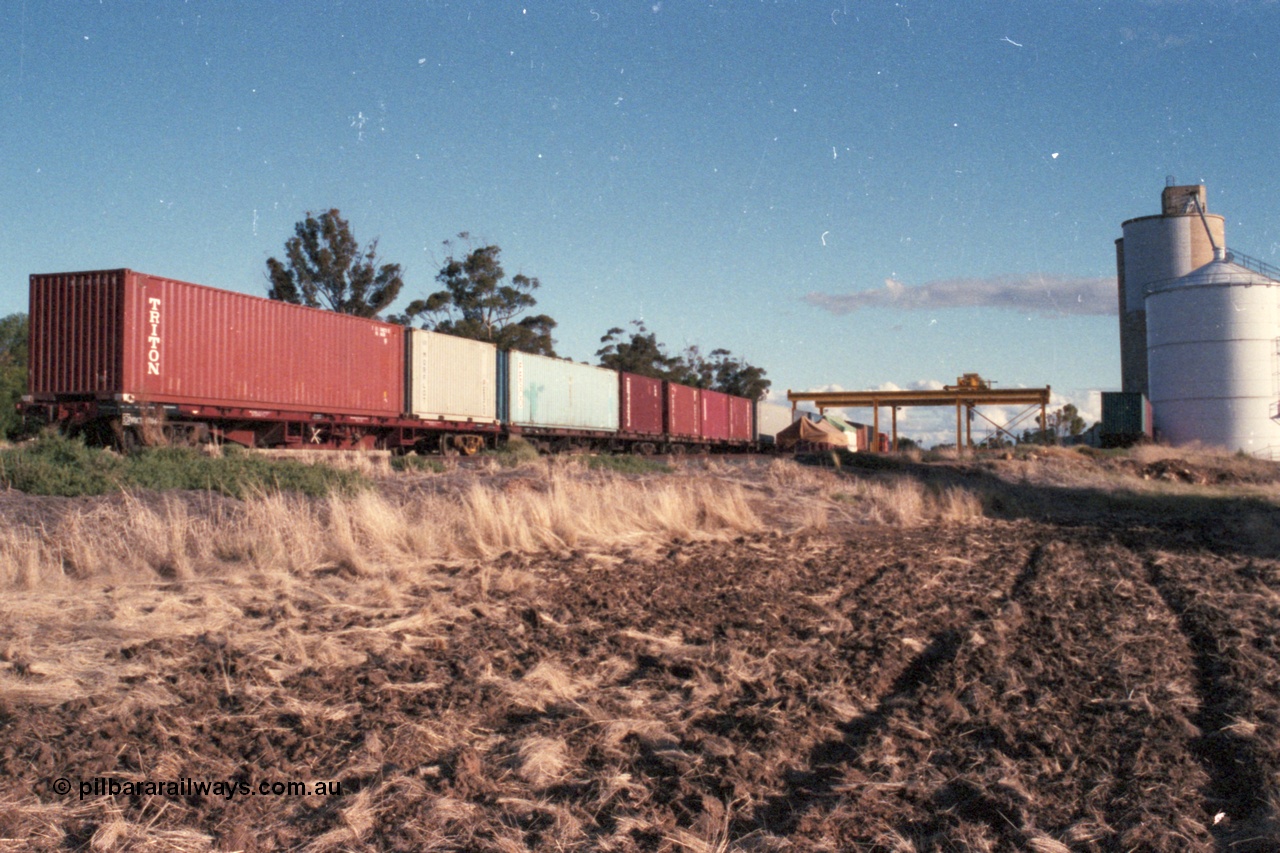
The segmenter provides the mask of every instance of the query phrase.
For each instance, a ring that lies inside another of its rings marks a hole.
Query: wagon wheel
[[[111,439],[110,443],[121,453],[129,454],[134,452],[143,445],[136,428],[124,426],[119,419],[111,421],[110,427]]]
[[[484,437],[475,435],[464,435],[457,437],[457,442],[463,455],[468,456],[472,456],[484,448]]]

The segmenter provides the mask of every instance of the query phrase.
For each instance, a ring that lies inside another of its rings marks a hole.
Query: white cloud
[[[909,285],[894,279],[886,279],[883,288],[841,294],[811,293],[804,297],[805,302],[836,314],[842,315],[864,308],[894,308],[906,310],[932,310],[967,307],[995,307],[1052,317],[1079,315],[1115,315],[1118,311],[1115,277],[1086,278],[1045,275],[1011,275],[985,278],[961,278],[936,280],[917,285]]]

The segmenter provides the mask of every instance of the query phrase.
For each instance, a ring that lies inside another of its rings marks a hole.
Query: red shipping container
[[[729,429],[730,439],[736,443],[750,443],[754,437],[753,407],[750,399],[730,395],[729,400]]]
[[[666,381],[667,395],[667,409],[666,413],[667,425],[666,431],[672,438],[698,438],[701,434],[700,389]]]
[[[619,374],[620,392],[620,413],[619,424],[620,432],[625,433],[652,435],[659,435],[663,434],[664,397],[662,380],[624,372]]]
[[[36,400],[96,399],[363,416],[398,417],[404,409],[404,329],[399,326],[119,269],[106,271],[31,275],[30,391]]]
[[[731,438],[730,425],[730,396],[721,392],[703,389],[701,395],[702,438],[714,441],[727,441]]]

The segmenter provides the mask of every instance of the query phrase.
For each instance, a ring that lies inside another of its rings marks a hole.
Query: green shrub
[[[125,467],[123,460],[115,454],[86,447],[82,441],[69,439],[56,432],[46,432],[32,442],[0,451],[0,481],[11,488],[32,494],[66,496],[93,495],[101,494],[118,489]]]
[[[522,464],[535,461],[540,457],[537,448],[532,444],[518,436],[512,436],[495,451],[490,452],[503,467],[516,467]]]
[[[399,472],[412,471],[438,473],[442,473],[446,470],[444,464],[439,460],[414,454],[415,455],[393,456],[390,460],[390,465],[392,469]]]
[[[291,460],[270,459],[229,447],[221,458],[213,458],[187,447],[146,448],[123,457],[111,451],[88,448],[80,439],[72,440],[55,433],[46,433],[33,442],[0,452],[0,483],[31,494],[69,496],[98,495],[122,489],[187,490],[208,490],[239,498],[253,492],[292,491],[320,497],[334,492],[351,493],[368,485],[367,478],[355,472],[339,470],[323,464],[308,464]]]
[[[672,469],[667,464],[647,457],[635,455],[618,455],[606,454],[591,456],[588,461],[588,467],[592,470],[607,470],[625,474],[660,473],[671,473]]]

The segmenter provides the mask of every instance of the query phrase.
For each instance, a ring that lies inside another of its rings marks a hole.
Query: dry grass
[[[833,499],[851,508],[858,520],[865,523],[910,527],[938,523],[962,523],[983,517],[981,501],[970,491],[956,487],[933,488],[913,479],[897,478],[888,480],[855,480],[845,483],[843,490],[834,492]]]
[[[608,550],[653,538],[720,537],[758,531],[764,527],[743,487],[690,477],[632,481],[622,477],[552,470],[544,477],[512,490],[508,483],[472,481],[449,491],[392,497],[374,490],[319,500],[280,494],[262,494],[245,502],[223,501],[196,509],[180,494],[144,500],[126,495],[78,506],[39,526],[11,527],[0,532],[0,588],[24,590],[56,589],[88,580],[118,583],[190,581],[243,571],[301,576],[335,570],[361,576],[403,577],[417,568],[445,561],[490,558],[506,552],[566,551],[579,548]]]
[[[692,463],[684,473],[646,478],[589,471],[576,460],[553,458],[521,467],[519,476],[435,475],[432,490],[368,491],[319,499],[278,493],[259,494],[245,501],[173,494],[138,497],[127,495],[60,503],[36,522],[0,528],[0,589],[15,593],[71,595],[86,582],[148,588],[213,582],[288,590],[314,576],[335,573],[362,581],[387,601],[395,600],[397,585],[443,566],[454,566],[514,553],[596,554],[606,565],[621,548],[655,552],[665,540],[721,539],[764,532],[821,533],[836,523],[912,525],[969,520],[982,513],[976,497],[958,489],[930,489],[913,480],[859,480],[781,460],[754,463],[741,471],[716,461]],[[519,583],[519,574],[483,570],[477,575],[482,589]],[[696,471],[714,465],[715,476]]]
[[[917,468],[829,471],[778,460],[682,460],[666,475],[623,476],[560,458],[387,481],[385,490],[319,499],[263,493],[245,501],[174,494],[49,501],[41,515],[13,514],[0,536],[0,743],[0,847],[19,837],[38,850],[587,850],[640,851],[1020,849],[1210,849],[1202,797],[1230,795],[1236,758],[1263,783],[1276,769],[1275,612],[1278,568],[1273,557],[1182,548],[1154,513],[1134,532],[986,518],[966,479],[921,477]],[[56,798],[45,789],[54,776],[229,778],[243,772],[344,780],[342,798],[199,803],[180,798]],[[1275,806],[1225,818],[1219,840],[1275,835]],[[1201,729],[1233,747],[1224,760],[1198,755]]]

